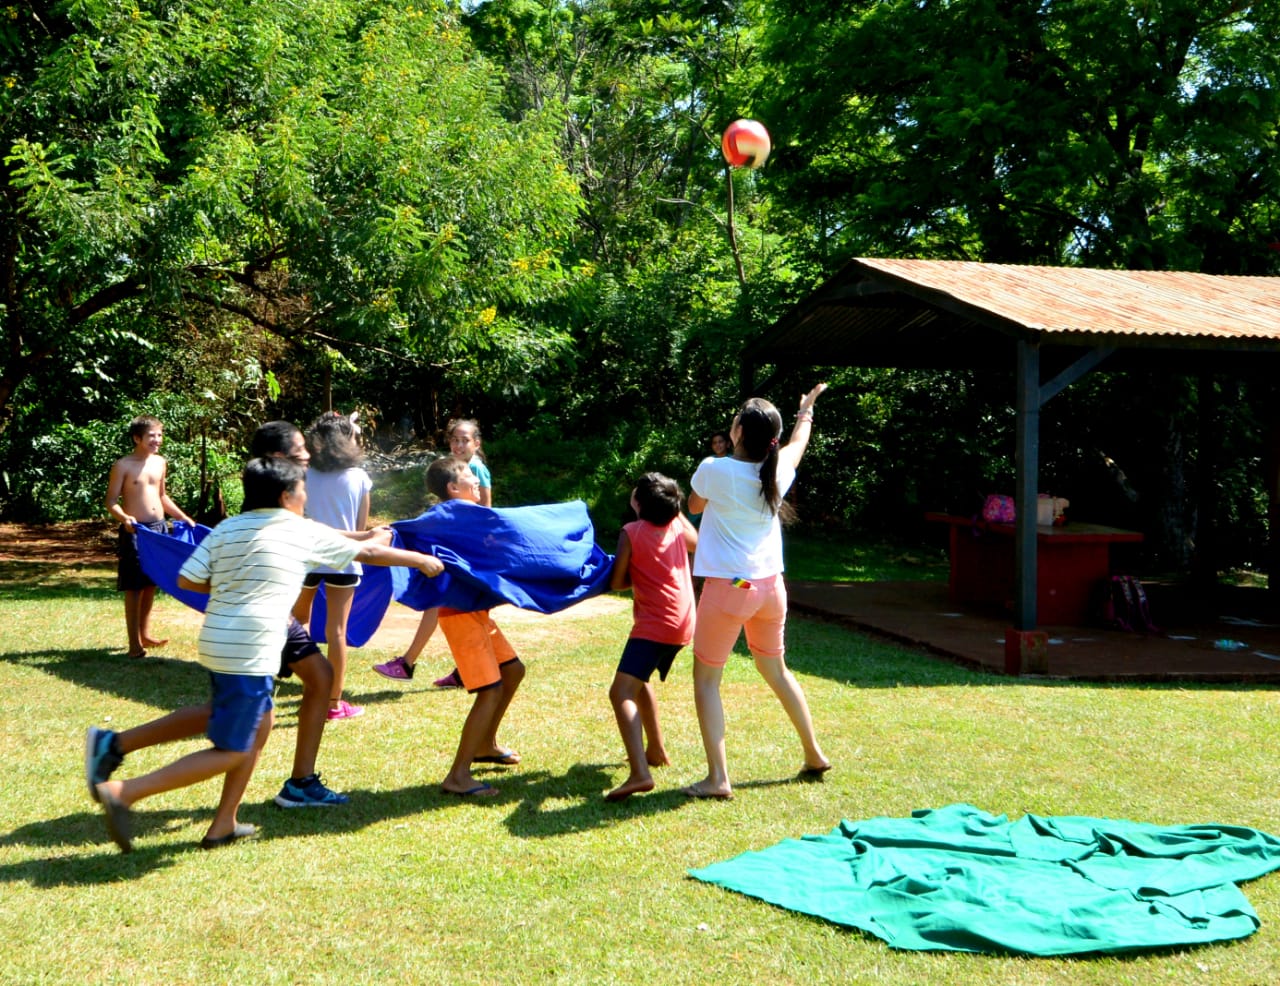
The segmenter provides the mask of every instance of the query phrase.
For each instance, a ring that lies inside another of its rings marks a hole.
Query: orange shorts
[[[787,598],[783,575],[754,580],[746,587],[735,586],[735,580],[709,577],[705,579],[697,610],[693,647],[695,659],[706,665],[721,667],[726,664],[741,631],[745,629],[748,647],[753,656],[760,658],[781,658],[785,652],[784,644]]]
[[[441,607],[438,624],[448,643],[464,688],[470,693],[498,684],[501,679],[500,666],[517,659],[517,655],[490,616],[488,611],[462,613]]]

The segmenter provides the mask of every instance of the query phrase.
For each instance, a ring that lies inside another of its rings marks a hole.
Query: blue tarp
[[[1219,825],[1158,826],[1144,823],[1078,816],[1026,816],[1015,822],[962,803],[935,810],[916,810],[910,818],[881,818],[840,824],[828,834],[806,836],[689,872],[693,877],[794,910],[871,933],[900,949],[1022,953],[1042,956],[1142,950],[1248,937],[1261,922],[1237,884],[1280,868],[1280,839],[1250,828]]]
[[[349,646],[359,647],[371,639],[392,600],[420,611],[442,605],[464,611],[488,610],[504,603],[543,613],[553,613],[607,590],[613,558],[595,544],[593,526],[583,501],[512,508],[495,508],[445,501],[415,519],[392,523],[393,545],[435,555],[445,564],[446,573],[430,579],[413,569],[364,565],[364,575],[354,597],[347,635]],[[199,526],[171,537],[138,528],[137,544],[142,567],[158,586],[195,609],[203,610],[207,597],[177,588],[177,571],[209,529]],[[316,641],[324,641],[323,588],[317,595],[310,628]]]

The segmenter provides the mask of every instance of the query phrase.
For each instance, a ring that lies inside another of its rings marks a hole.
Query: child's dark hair
[[[131,420],[128,431],[131,439],[143,438],[151,428],[158,426],[162,427],[162,423],[156,417],[148,415],[140,415]]]
[[[260,458],[275,455],[287,455],[291,452],[293,436],[300,431],[292,422],[278,420],[263,423],[253,435],[250,447],[251,457]]]
[[[244,496],[242,509],[246,511],[267,508],[277,508],[281,506],[281,496],[305,481],[305,468],[287,458],[276,456],[252,458],[246,465],[242,474]]]
[[[669,525],[679,514],[682,506],[682,492],[677,482],[660,473],[650,472],[641,476],[635,483],[634,493],[640,519],[661,527]]]
[[[311,467],[320,472],[338,472],[358,466],[364,461],[364,455],[357,438],[358,431],[350,416],[328,411],[321,415],[308,429],[305,436],[307,446],[311,456]]]
[[[751,398],[746,401],[739,412],[737,420],[740,428],[740,444],[748,460],[760,463],[761,495],[772,514],[777,515],[783,499],[778,489],[776,476],[777,454],[782,428],[781,415],[769,401],[759,398]]]
[[[431,462],[427,469],[425,479],[428,492],[442,502],[450,498],[448,486],[456,483],[466,474],[470,472],[470,466],[463,460],[450,455],[438,458]]]

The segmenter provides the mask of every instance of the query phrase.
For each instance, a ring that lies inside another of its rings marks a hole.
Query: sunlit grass
[[[805,686],[833,771],[822,784],[794,783],[801,753],[783,714],[743,656],[726,671],[730,763],[739,796],[731,803],[689,802],[676,789],[700,777],[703,763],[685,653],[658,692],[673,766],[658,772],[658,791],[614,806],[600,798],[626,771],[606,692],[630,621],[626,599],[597,600],[548,618],[501,610],[494,615],[530,667],[501,737],[526,758],[520,768],[483,771],[504,793],[489,804],[467,803],[438,793],[468,701],[466,695],[385,681],[368,668],[402,650],[414,620],[400,616],[352,659],[348,693],[368,714],[328,728],[319,763],[327,781],[353,795],[351,806],[334,811],[284,812],[270,805],[292,758],[298,687],[286,682],[278,694],[279,724],[249,789],[242,817],[262,827],[261,839],[213,854],[195,850],[218,794],[214,783],[157,797],[139,807],[136,853],[119,855],[81,781],[81,742],[88,724],[128,726],[205,697],[206,677],[193,660],[198,618],[168,598],[157,606],[156,629],[174,639],[165,658],[134,662],[123,657],[123,621],[108,571],[7,571],[0,587],[0,777],[0,929],[5,945],[4,983],[782,983],[955,984],[1270,983],[1280,979],[1280,877],[1266,877],[1245,888],[1264,925],[1244,942],[1129,957],[1062,960],[894,952],[879,941],[691,880],[686,870],[851,820],[964,801],[996,813],[1086,814],[1163,823],[1222,822],[1280,831],[1275,775],[1276,697],[1265,688],[1030,684],[969,671],[823,623],[793,619],[788,630],[789,660]],[[180,749],[136,753],[121,770],[130,776],[169,761]],[[423,671],[447,668],[447,652],[434,640]]]

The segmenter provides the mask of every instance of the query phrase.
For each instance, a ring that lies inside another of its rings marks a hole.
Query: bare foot
[[[157,639],[148,637],[144,637],[141,642],[145,648],[157,648],[165,646],[169,643],[169,638],[163,638]]]
[[[680,789],[686,796],[695,799],[707,799],[730,800],[734,799],[732,789],[718,789],[705,786],[705,782],[695,783]]]
[[[630,778],[624,783],[605,795],[605,801],[616,802],[624,800],[633,794],[647,792],[653,790],[655,786],[654,779],[650,778]]]
[[[669,766],[672,762],[665,749],[659,749],[657,750],[646,750],[646,762],[651,766]]]

